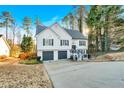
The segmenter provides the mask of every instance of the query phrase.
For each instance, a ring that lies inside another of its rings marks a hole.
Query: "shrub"
[[[31,60],[32,59],[36,59],[37,58],[36,53],[28,52],[27,53],[23,53],[19,55],[19,58],[24,60],[27,59]]]
[[[19,45],[14,45],[12,49],[11,50],[11,56],[14,57],[19,57],[19,56],[21,49]]]
[[[2,55],[1,54],[0,59],[4,59],[8,57],[6,55]]]
[[[7,57],[6,55],[1,55],[0,57],[0,61],[4,61]]]
[[[28,53],[28,58],[29,60],[34,59],[38,58],[37,57],[37,54],[35,53]]]
[[[26,53],[23,53],[19,55],[19,58],[24,60],[28,58],[30,56]]]
[[[18,63],[22,64],[26,64],[29,65],[42,63],[43,62],[39,62],[35,59],[31,59],[33,60],[25,60]]]

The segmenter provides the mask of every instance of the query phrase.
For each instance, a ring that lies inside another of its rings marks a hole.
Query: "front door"
[[[75,50],[76,50],[76,45],[72,45],[72,49]]]

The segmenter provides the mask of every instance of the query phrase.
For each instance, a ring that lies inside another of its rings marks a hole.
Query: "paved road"
[[[91,62],[84,63],[84,62],[66,62],[55,62],[51,63],[45,63],[45,66],[52,80],[54,87],[59,88],[92,88],[111,88],[115,87],[119,88],[124,87],[124,62]]]

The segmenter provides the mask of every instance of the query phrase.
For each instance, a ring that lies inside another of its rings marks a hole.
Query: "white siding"
[[[37,49],[38,51],[41,50],[46,50],[44,51],[51,50],[67,50],[71,49],[72,43],[72,39],[70,35],[69,35],[63,30],[58,26],[59,27],[54,28],[54,26],[50,28],[54,29],[54,31],[50,29],[46,29],[46,30],[40,33],[36,36],[37,45]],[[49,39],[54,39],[54,45],[52,46],[43,46],[43,40],[44,38]],[[69,46],[60,46],[60,40],[69,40]]]
[[[52,25],[50,28],[49,28],[41,32],[36,36],[37,48],[37,55],[40,56],[41,56],[41,60],[43,59],[42,56],[42,52],[45,51],[53,51],[54,53],[54,60],[58,60],[58,51],[67,51],[67,58],[71,57],[70,56],[70,50],[72,49],[72,45],[76,45],[77,49],[82,49],[86,50],[88,49],[87,44],[87,40],[85,40],[86,42],[86,46],[79,46],[79,39],[72,39],[72,37],[63,29],[57,24]],[[54,45],[52,46],[43,46],[43,39],[54,39]],[[60,40],[68,40],[69,42],[69,46],[61,46],[60,44]]]
[[[37,38],[36,36],[37,44],[37,49],[38,51],[41,50],[39,51],[43,50],[47,51],[48,50],[55,50],[59,48],[58,45],[58,41],[59,43],[58,39],[60,37],[58,37],[53,33],[55,32],[53,32],[49,29],[46,30],[38,34]],[[54,39],[54,45],[52,46],[43,46],[43,39]]]
[[[66,50],[71,49],[72,43],[72,37],[63,29],[58,25],[60,24],[55,23],[57,24],[54,24],[51,28],[54,32],[55,30],[55,34],[56,33],[60,36],[59,41],[59,42],[58,45],[59,43],[58,47],[59,45],[59,50]],[[69,46],[60,46],[60,40],[69,40]]]
[[[42,61],[43,58],[42,55],[42,51],[38,50],[37,52],[37,56],[40,56]]]
[[[72,45],[76,45],[76,49],[82,49],[87,50],[88,48],[88,41],[87,40],[78,39],[73,39],[72,41]],[[79,43],[80,40],[83,41],[87,42],[86,43],[86,46],[80,46]]]
[[[67,50],[67,58],[70,58],[70,50]]]
[[[5,42],[1,36],[0,41],[0,55],[4,55],[9,56],[10,52],[8,47],[6,43]]]
[[[54,51],[54,59],[55,61],[58,60],[58,51]]]

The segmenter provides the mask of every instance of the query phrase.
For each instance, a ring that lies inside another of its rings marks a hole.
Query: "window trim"
[[[86,46],[86,41],[82,40],[79,40],[79,46]]]
[[[43,38],[43,46],[54,46],[54,39],[47,39]]]
[[[60,46],[69,46],[69,40],[60,40]]]

